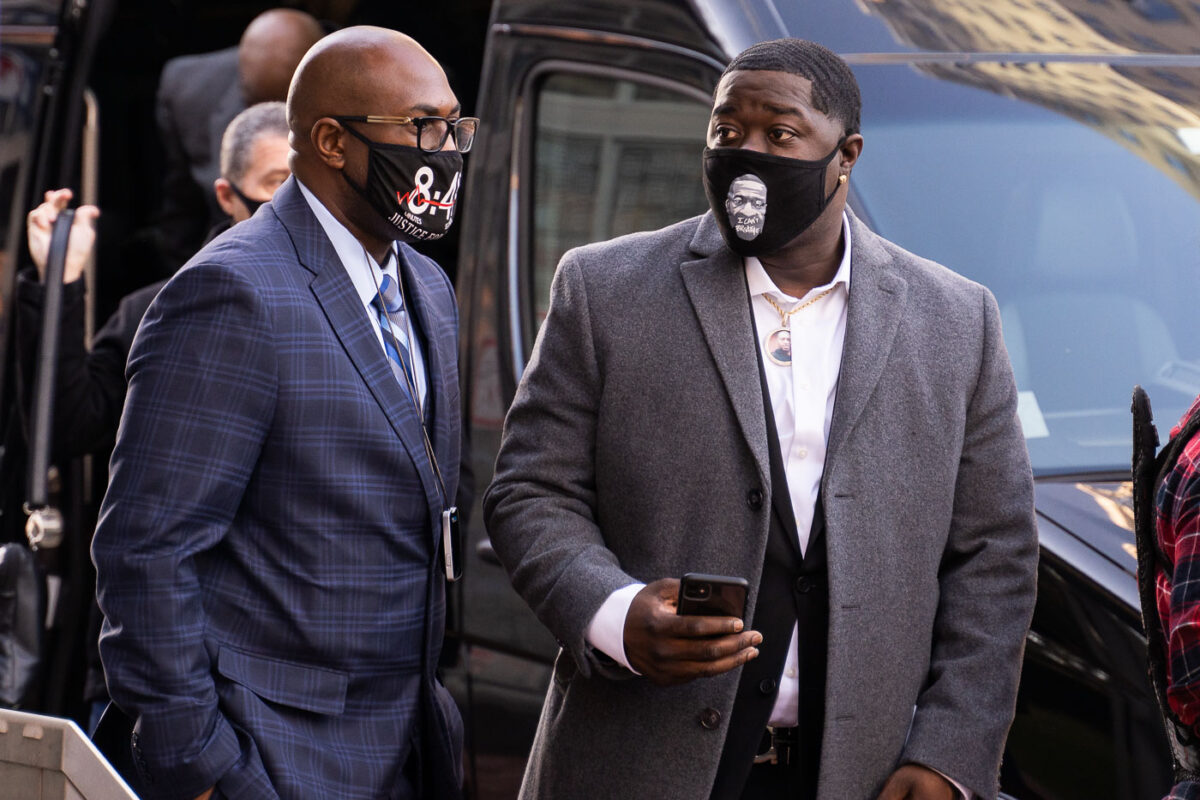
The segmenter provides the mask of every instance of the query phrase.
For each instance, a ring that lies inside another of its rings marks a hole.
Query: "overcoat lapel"
[[[882,246],[878,237],[847,209],[851,230],[851,277],[845,337],[835,402],[826,454],[826,463],[832,463],[856,423],[879,380],[892,349],[896,333],[907,304],[907,283],[892,267],[892,257]]]
[[[700,258],[682,263],[680,267],[684,284],[743,434],[755,459],[763,485],[770,485],[769,453],[762,392],[747,288],[740,259],[725,247],[711,213],[703,217],[690,246]]]
[[[430,509],[441,509],[440,491],[424,446],[419,419],[412,401],[398,383],[374,332],[358,294],[340,259],[291,177],[275,194],[271,204],[292,238],[301,264],[315,274],[310,287],[337,337],[416,466]]]
[[[748,295],[739,258],[726,248],[710,212],[703,217],[689,246],[701,258],[680,264],[684,283],[742,429],[765,482],[769,476],[769,454]],[[852,233],[851,280],[844,347],[826,457],[830,463],[859,418],[879,380],[891,350],[907,301],[907,282],[892,269],[892,258],[875,235],[847,208]]]

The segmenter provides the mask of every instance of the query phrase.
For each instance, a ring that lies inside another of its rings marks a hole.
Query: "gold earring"
[[[840,174],[838,180],[839,185],[845,184],[848,178],[847,174]]]

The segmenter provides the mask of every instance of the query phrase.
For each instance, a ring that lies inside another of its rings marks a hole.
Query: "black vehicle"
[[[1200,10],[1186,2],[945,3],[934,0],[746,0],[648,0],[576,4],[497,0],[490,25],[478,113],[486,121],[467,182],[458,290],[463,313],[462,366],[477,486],[489,481],[503,418],[547,307],[549,283],[560,255],[569,247],[670,223],[707,210],[699,170],[712,89],[729,58],[756,41],[788,35],[817,40],[845,56],[862,88],[864,150],[851,183],[850,205],[880,234],[989,286],[998,298],[1021,399],[1020,413],[1036,475],[1040,543],[1039,599],[1027,647],[1022,686],[1002,774],[1002,789],[1015,798],[1159,798],[1170,783],[1166,746],[1148,681],[1136,590],[1129,475],[1131,388],[1147,386],[1163,426],[1173,424],[1200,390],[1200,343],[1193,334],[1200,287]],[[460,620],[462,660],[447,677],[471,709],[479,785],[518,775],[558,647],[511,589],[491,550],[475,508]]]
[[[489,482],[504,416],[547,307],[549,282],[560,255],[570,246],[667,224],[706,210],[699,167],[712,90],[728,58],[756,41],[792,34],[838,50],[854,68],[863,92],[864,155],[855,169],[850,201],[857,214],[884,236],[988,285],[997,296],[1021,397],[1021,414],[1035,470],[1040,541],[1039,597],[1001,783],[1005,793],[1022,800],[1159,798],[1170,782],[1166,746],[1148,683],[1135,584],[1129,473],[1129,395],[1135,382],[1147,386],[1163,426],[1171,424],[1200,390],[1200,344],[1192,334],[1200,287],[1200,9],[1186,0],[993,0],[974,4],[924,0],[618,0],[494,0],[477,102],[459,94],[485,125],[468,163],[456,272],[463,324],[461,361],[476,487]],[[12,468],[23,445],[12,402],[10,301],[25,212],[45,188],[69,184],[103,205],[96,317],[139,281],[118,244],[154,206],[124,171],[153,174],[152,94],[157,69],[167,56],[230,45],[247,20],[271,2],[161,3],[96,0],[12,0],[0,6],[0,203],[8,211],[0,236],[0,425],[6,426],[1,531],[19,531],[21,497]],[[477,798],[514,797],[558,646],[509,585],[488,544],[478,503],[469,513],[467,577],[457,585],[444,673],[468,720],[470,783]],[[68,529],[59,580],[77,604],[87,595],[86,534],[101,489],[89,486],[83,464],[63,469],[60,498]],[[481,53],[447,35],[439,58],[472,79]],[[461,18],[461,32],[485,29],[486,1],[440,4]],[[87,135],[84,88],[90,84],[103,133]],[[349,18],[413,31],[397,13]],[[77,713],[61,687],[48,710]],[[87,141],[98,142],[97,158],[81,156]],[[49,686],[66,686],[70,675],[54,675]]]

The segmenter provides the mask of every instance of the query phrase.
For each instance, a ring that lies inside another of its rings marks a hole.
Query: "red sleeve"
[[[1158,496],[1158,525],[1160,540],[1167,558],[1175,564],[1167,586],[1164,574],[1159,581],[1159,606],[1168,640],[1168,702],[1185,724],[1195,727],[1200,715],[1200,436],[1196,436],[1184,449],[1177,463],[1160,488]]]

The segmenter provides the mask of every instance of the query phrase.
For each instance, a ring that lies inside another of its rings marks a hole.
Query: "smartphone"
[[[682,576],[677,604],[679,615],[727,616],[744,618],[748,584],[746,579],[738,577],[693,573],[689,573]]]

